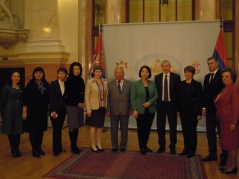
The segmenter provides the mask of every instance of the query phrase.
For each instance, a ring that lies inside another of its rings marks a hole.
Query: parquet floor
[[[68,129],[66,128],[63,129],[63,146],[67,153],[63,153],[56,157],[52,153],[52,129],[50,128],[44,133],[43,148],[47,155],[37,158],[32,157],[31,152],[31,148],[28,137],[28,133],[24,133],[21,138],[20,152],[24,155],[20,158],[13,158],[10,153],[10,147],[8,141],[7,135],[0,134],[0,179],[40,179],[46,173],[54,167],[61,163],[71,155],[70,148],[70,141],[68,135]],[[209,179],[239,179],[239,174],[235,175],[228,175],[222,174],[218,169],[218,162],[208,162],[204,164],[208,178]],[[198,133],[198,141],[197,154],[201,154],[204,158],[208,152],[206,135],[203,133]],[[85,128],[80,128],[79,134],[78,145],[81,147],[88,147],[90,146],[88,127],[83,127]],[[127,150],[133,150],[138,151],[138,147],[137,134],[136,130],[132,129],[133,130],[129,130],[129,135],[128,146]],[[157,131],[151,131],[150,138],[148,145],[155,153],[158,149],[157,138]],[[110,129],[107,128],[106,132],[103,133],[102,142],[103,147],[111,149],[110,134]],[[181,152],[183,148],[183,138],[181,132],[178,133],[177,153]],[[169,141],[169,137],[168,132],[166,136],[167,142]],[[169,152],[169,148],[167,148],[165,152]]]

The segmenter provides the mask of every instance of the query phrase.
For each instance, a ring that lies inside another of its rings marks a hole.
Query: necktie
[[[117,84],[119,92],[121,92],[121,86],[120,85],[121,81],[119,79],[118,84],[118,86]]]
[[[210,75],[210,79],[209,83],[211,83],[213,79],[214,75],[214,73],[211,73]]]
[[[164,86],[164,101],[167,102],[168,100],[168,84],[167,75],[165,75]]]

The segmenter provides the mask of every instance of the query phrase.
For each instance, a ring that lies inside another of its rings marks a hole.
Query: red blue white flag
[[[213,57],[217,58],[219,63],[219,69],[224,69],[222,68],[228,67],[228,60],[227,58],[225,46],[223,34],[223,28],[221,27],[218,37],[215,48],[213,53]]]

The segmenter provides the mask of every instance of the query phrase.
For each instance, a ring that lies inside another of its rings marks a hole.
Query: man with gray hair
[[[120,147],[120,152],[125,152],[126,150],[128,138],[128,130],[129,114],[131,113],[130,108],[130,91],[132,86],[132,82],[126,79],[124,79],[124,69],[121,67],[117,67],[114,72],[115,77],[116,78],[109,83],[108,84],[108,97],[109,101],[106,116],[110,116],[111,126],[111,136],[112,152],[117,152]],[[120,123],[121,138],[120,145],[118,143],[118,127]]]
[[[156,153],[161,153],[165,151],[166,140],[165,139],[165,134],[166,116],[167,116],[170,129],[170,144],[169,146],[171,155],[172,154],[176,154],[177,132],[177,107],[178,109],[177,97],[179,86],[181,82],[180,77],[179,75],[172,72],[170,72],[171,65],[170,61],[166,60],[165,60],[161,62],[161,67],[163,72],[155,76],[155,82],[158,92],[158,99],[156,103],[157,111],[157,127],[159,148]]]

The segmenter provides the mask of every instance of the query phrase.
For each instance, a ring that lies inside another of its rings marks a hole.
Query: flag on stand
[[[213,54],[213,57],[217,58],[219,63],[219,69],[224,69],[222,68],[228,67],[228,60],[227,58],[225,46],[223,34],[223,29],[221,26],[220,30],[216,44]]]
[[[94,53],[92,60],[91,65],[89,72],[89,78],[91,78],[93,73],[93,68],[98,65],[102,65],[100,66],[102,67],[104,71],[103,72],[102,77],[105,77],[105,72],[104,57],[103,51],[102,36],[102,32],[100,32],[97,43]]]

